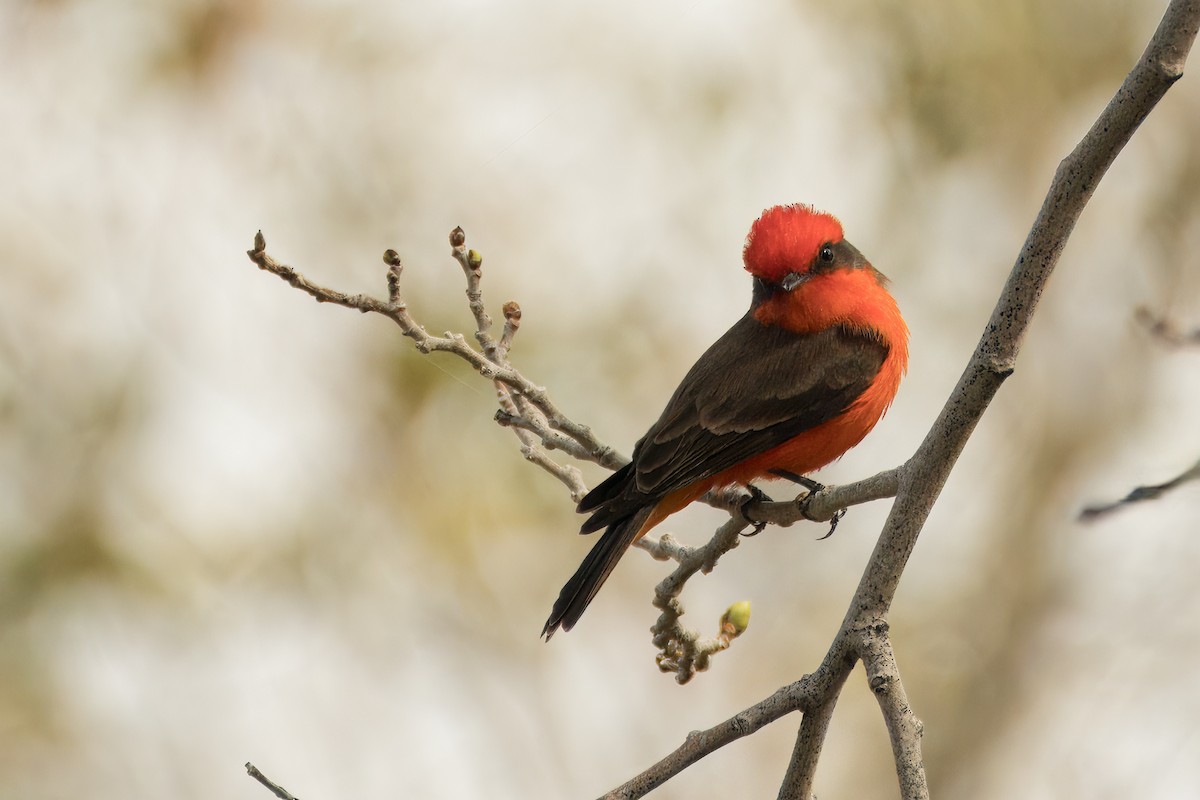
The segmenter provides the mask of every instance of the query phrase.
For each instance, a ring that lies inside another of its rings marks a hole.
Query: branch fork
[[[829,520],[849,505],[895,496],[893,506],[838,632],[820,665],[811,673],[708,730],[689,734],[677,750],[604,797],[639,798],[704,756],[794,711],[803,712],[798,735],[779,793],[781,800],[811,798],[816,767],[838,696],[855,664],[862,660],[870,689],[877,698],[891,742],[902,799],[921,800],[930,797],[921,756],[922,725],[909,706],[889,636],[887,616],[901,577],[923,525],[973,429],[1015,364],[1023,336],[1042,292],[1076,222],[1108,167],[1152,109],[1179,77],[1200,25],[1200,0],[1172,0],[1144,53],[1086,136],[1058,168],[1042,206],[974,352],[950,398],[915,454],[903,465],[854,484],[822,488],[787,502],[770,502],[722,492],[706,499],[712,504],[737,510],[705,546],[684,547],[666,534],[637,543],[655,558],[675,560],[677,568],[656,587],[654,603],[661,613],[652,630],[660,667],[684,684],[746,627],[750,607],[736,603],[723,617],[716,636],[707,639],[682,627],[679,593],[690,576],[713,569],[719,558],[740,543],[742,531],[753,521],[787,526],[800,519]],[[497,423],[514,431],[524,456],[564,483],[576,501],[587,491],[577,468],[554,461],[547,452],[556,451],[615,470],[627,460],[558,410],[543,388],[532,383],[509,363],[509,354],[522,319],[516,303],[504,305],[505,326],[498,340],[493,337],[480,286],[483,258],[468,248],[460,227],[450,234],[451,253],[463,269],[478,351],[460,335],[432,336],[410,316],[400,291],[401,265],[395,250],[386,251],[388,300],[345,294],[319,286],[267,254],[265,238],[259,232],[248,255],[255,264],[318,300],[391,318],[424,354],[440,350],[460,357],[497,386]],[[1194,338],[1159,326],[1150,330],[1167,340]],[[1185,473],[1162,490],[1198,475],[1194,467]]]

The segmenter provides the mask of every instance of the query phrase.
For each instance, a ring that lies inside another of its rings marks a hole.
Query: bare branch
[[[809,697],[808,709],[830,701],[830,687],[840,686],[858,658],[869,658],[886,694],[881,704],[888,722],[904,798],[923,798],[929,796],[920,751],[920,725],[911,714],[889,647],[881,653],[877,632],[886,629],[888,612],[915,542],[965,443],[1006,377],[1012,373],[1024,334],[1043,290],[1076,221],[1108,167],[1164,93],[1178,79],[1200,23],[1200,0],[1172,0],[1142,57],[1082,141],[1059,166],[1042,207],[975,350],[951,396],[913,458],[898,470],[896,499],[839,630],[816,675],[825,673],[824,690]],[[827,726],[819,722],[801,726],[792,763],[780,797],[811,797],[811,769]],[[700,757],[688,744],[647,772],[655,775],[651,788]],[[625,787],[647,785],[646,772]],[[641,796],[622,787],[613,797]]]
[[[896,499],[825,663],[847,648],[862,659],[872,652],[868,633],[883,625],[915,542],[961,451],[1004,379],[1012,372],[1026,330],[1042,292],[1076,222],[1107,169],[1147,115],[1179,76],[1200,24],[1200,0],[1173,0],[1140,60],[1080,143],[1058,168],[1044,202],[969,363],[935,423],[913,457],[901,468]],[[903,749],[914,756],[896,764],[906,798],[927,796],[918,737],[910,736]]]
[[[1107,515],[1125,506],[1133,503],[1156,499],[1173,489],[1187,482],[1200,479],[1200,460],[1198,462],[1179,475],[1163,483],[1136,487],[1124,497],[1114,502],[1089,506],[1083,509],[1079,516],[1080,521],[1090,522]]]
[[[1150,310],[1144,307],[1139,307],[1135,312],[1135,319],[1146,328],[1151,335],[1160,341],[1174,347],[1192,347],[1200,345],[1200,327],[1187,330],[1176,322],[1166,317],[1153,314]]]
[[[795,711],[816,715],[829,714],[856,659],[847,650],[831,650],[822,663],[814,672],[778,690],[763,700],[745,709],[724,722],[704,731],[694,731],[687,736],[683,744],[669,755],[626,783],[602,796],[602,800],[630,800],[643,796],[705,756]],[[814,742],[818,753],[823,736]],[[828,705],[828,711],[821,710],[823,705]]]
[[[251,762],[246,762],[245,767],[249,775],[271,791],[281,800],[299,800],[282,787],[270,780],[256,767]]]
[[[920,745],[923,727],[909,705],[890,640],[887,623],[882,623],[862,632],[861,654],[870,687],[878,700],[890,738],[902,796],[906,800],[928,800],[929,794],[925,779]]]
[[[923,526],[969,436],[1013,367],[1039,298],[1077,220],[1111,163],[1161,97],[1180,76],[1200,23],[1200,0],[1172,0],[1145,52],[1084,139],[1059,165],[1042,207],[971,358],[945,406],[913,457],[901,467],[850,486],[825,488],[787,503],[747,502],[746,495],[726,492],[705,499],[735,512],[706,545],[693,550],[665,536],[642,544],[654,557],[676,559],[678,568],[656,587],[655,604],[662,612],[653,630],[660,657],[682,683],[690,679],[721,646],[681,627],[678,595],[690,575],[711,570],[722,555],[737,545],[750,520],[788,525],[799,519],[832,519],[841,507],[894,495],[896,499],[839,630],[818,669],[710,730],[691,734],[678,750],[606,797],[640,797],[707,754],[791,712],[806,712],[780,797],[810,797],[812,777],[837,697],[856,661],[863,660],[889,729],[903,797],[917,799],[929,796],[921,760],[920,723],[910,710],[887,636],[887,616],[906,565]],[[463,269],[480,352],[458,334],[432,337],[410,317],[399,290],[400,259],[388,250],[388,301],[343,294],[317,285],[268,256],[260,232],[249,255],[256,264],[319,300],[392,318],[423,354],[438,350],[454,353],[496,385],[501,412],[496,420],[515,431],[525,456],[557,476],[577,497],[584,490],[581,478],[547,456],[550,448],[615,469],[626,460],[594,437],[589,428],[566,417],[538,387],[508,363],[508,354],[520,322],[520,310],[505,307],[506,330],[495,341],[480,288],[482,256],[466,247],[461,228],[451,234],[452,253]]]
[[[644,550],[655,559],[660,561],[671,560],[679,561],[690,553],[692,549],[678,542],[667,532],[658,537],[647,535],[634,542],[633,546]]]
[[[961,450],[1004,379],[1012,372],[1025,332],[1044,287],[1080,214],[1109,166],[1149,112],[1182,73],[1183,61],[1194,39],[1200,14],[1200,0],[1173,0],[1143,56],[1075,150],[1060,164],[1045,200],[976,349],[946,405],[912,459],[900,471],[897,498],[843,625],[843,631],[866,628],[887,612],[916,539]]]
[[[506,358],[516,333],[519,329],[522,312],[520,306],[514,301],[509,301],[501,308],[505,319],[505,325],[501,339],[498,343],[497,347],[500,358]]]
[[[801,493],[795,500],[776,502],[754,499],[741,487],[731,487],[703,498],[708,504],[730,511],[731,519],[718,529],[708,543],[698,548],[684,546],[665,533],[659,539],[648,535],[634,544],[660,560],[675,560],[680,566],[656,587],[654,604],[662,613],[651,629],[653,642],[659,651],[655,660],[661,670],[675,674],[678,683],[688,683],[697,672],[707,669],[710,656],[727,648],[730,643],[720,637],[712,638],[702,637],[698,631],[685,628],[680,621],[684,611],[680,596],[688,580],[696,574],[711,572],[720,557],[740,544],[740,535],[750,523],[769,523],[787,527],[800,520],[829,521],[837,512],[852,506],[895,495],[900,467],[858,482],[841,486],[828,486],[812,493]]]
[[[816,769],[836,704],[850,670],[836,670],[828,690],[820,694],[804,711],[799,732],[787,770],[778,794],[778,800],[796,800],[812,796]]]
[[[574,466],[559,464],[548,455],[547,449],[561,450],[578,459],[594,462],[613,469],[626,462],[618,452],[596,439],[588,427],[571,421],[553,404],[544,388],[534,384],[508,362],[508,353],[521,316],[520,307],[513,301],[504,306],[506,327],[499,344],[488,333],[492,321],[484,308],[480,286],[482,258],[477,252],[465,249],[465,234],[457,227],[450,236],[452,253],[463,269],[467,284],[467,298],[477,325],[475,336],[484,352],[473,349],[461,334],[447,333],[444,337],[431,336],[410,314],[400,292],[400,279],[403,269],[399,254],[389,248],[383,255],[387,268],[388,301],[383,301],[364,294],[349,295],[314,283],[290,267],[277,261],[266,252],[266,242],[261,230],[256,234],[253,248],[246,253],[258,267],[277,276],[321,302],[328,302],[365,313],[378,313],[394,321],[424,355],[438,351],[452,353],[467,362],[480,374],[496,383],[500,409],[505,419],[520,417],[526,420],[525,426],[511,426],[520,441],[522,455],[554,476],[570,490],[573,500],[578,501],[586,491],[580,472]]]
[[[902,467],[897,467],[851,484],[826,486],[812,493],[803,493],[791,501],[773,502],[753,501],[745,506],[745,512],[750,521],[757,523],[763,522],[787,528],[798,521],[822,522],[831,520],[837,512],[862,504],[895,496]]]
[[[662,649],[657,658],[659,669],[665,673],[676,673],[678,683],[685,683],[697,672],[707,671],[712,656],[728,648],[734,639],[744,633],[749,623],[751,607],[749,601],[740,601],[730,606],[723,614],[718,624],[718,634],[714,637],[701,637],[695,632],[676,627],[673,633],[674,638]],[[676,620],[683,613],[673,600],[670,604]]]
[[[465,233],[461,227],[456,227],[449,236],[453,255],[461,266],[467,282],[466,295],[469,307],[476,321],[476,339],[483,349],[484,353],[490,360],[499,362],[496,343],[489,333],[492,321],[484,305],[480,286],[483,258],[477,251],[467,249],[465,245]]]
[[[642,797],[697,761],[720,748],[756,731],[785,715],[808,708],[815,697],[825,691],[820,681],[812,676],[806,676],[801,680],[780,689],[767,698],[710,729],[689,733],[682,745],[669,755],[639,775],[602,796],[602,800],[631,800]]]
[[[707,667],[708,658],[714,651],[705,652],[700,634],[696,631],[685,629],[680,622],[683,610],[678,598],[688,579],[698,572],[708,573],[714,568],[720,556],[739,545],[741,532],[749,523],[738,517],[733,517],[722,525],[707,544],[697,548],[691,548],[671,543],[671,557],[678,561],[678,567],[655,587],[654,606],[662,612],[651,630],[653,643],[660,650],[656,660],[663,671],[675,673],[677,683],[687,683],[699,671]],[[664,552],[662,539],[639,546]]]

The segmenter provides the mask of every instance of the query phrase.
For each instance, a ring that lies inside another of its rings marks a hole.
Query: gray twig
[[[1175,321],[1167,317],[1155,314],[1145,307],[1138,307],[1135,312],[1135,319],[1144,326],[1151,335],[1160,341],[1174,347],[1182,348],[1200,346],[1200,327],[1186,329]]]
[[[281,800],[300,800],[290,793],[281,786],[275,783],[268,778],[256,767],[251,762],[246,762],[245,767],[249,775],[271,791]]]
[[[519,417],[525,421],[522,426],[510,426],[520,441],[522,455],[561,481],[577,502],[587,490],[577,467],[558,463],[547,454],[546,449],[560,449],[574,457],[614,469],[626,462],[623,456],[597,439],[588,427],[569,420],[550,399],[545,389],[531,382],[509,362],[508,355],[522,313],[515,302],[504,304],[505,328],[499,343],[490,335],[491,319],[484,306],[481,286],[482,258],[476,251],[465,248],[465,233],[456,227],[450,236],[452,254],[462,267],[467,284],[466,294],[476,325],[475,338],[483,351],[472,348],[461,334],[448,332],[442,337],[430,335],[410,314],[399,289],[403,267],[399,255],[389,248],[382,257],[388,266],[387,278],[388,300],[384,301],[364,294],[349,295],[314,283],[291,267],[279,262],[267,253],[265,239],[261,231],[256,234],[253,248],[246,253],[258,267],[275,275],[321,302],[328,302],[365,313],[378,313],[392,320],[423,354],[440,351],[455,355],[469,363],[479,374],[495,383],[501,412],[504,420]]]
[[[1187,482],[1200,479],[1200,460],[1179,475],[1165,482],[1158,484],[1138,486],[1122,498],[1113,502],[1087,506],[1080,512],[1079,519],[1085,522],[1090,522],[1107,515],[1133,503],[1156,499],[1173,489]]]

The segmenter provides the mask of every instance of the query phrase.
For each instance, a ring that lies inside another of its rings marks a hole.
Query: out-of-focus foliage
[[[529,3],[134,2],[45,0],[0,8],[0,359],[0,796],[263,796],[239,766],[249,759],[300,796],[587,797],[616,784],[701,729],[813,668],[841,619],[885,508],[855,508],[828,542],[803,526],[751,539],[685,595],[690,620],[710,634],[730,601],[751,599],[755,622],[703,677],[680,689],[653,668],[649,594],[665,567],[633,553],[577,630],[544,646],[535,637],[551,600],[586,548],[563,488],[521,461],[510,435],[492,424],[492,388],[457,362],[418,356],[388,323],[317,305],[253,268],[242,254],[261,227],[273,254],[340,290],[383,292],[382,250],[400,250],[409,307],[435,333],[471,324],[445,234],[458,223],[483,254],[488,301],[520,300],[525,313],[513,358],[567,410],[627,453],[693,358],[745,309],[739,245],[752,218],[767,204],[805,200],[839,213],[853,242],[891,277],[913,332],[913,366],[898,403],[874,436],[823,475],[845,481],[896,464],[914,449],[965,363],[1057,162],[1090,123],[1157,25],[1156,8],[1112,1],[981,4],[667,2],[560,7]],[[910,699],[926,723],[926,764],[939,797],[1187,796],[1199,779],[1191,743],[1200,702],[1186,666],[1200,651],[1195,625],[1196,486],[1087,528],[1073,521],[1083,503],[1169,476],[1196,459],[1196,354],[1165,350],[1132,322],[1139,305],[1192,325],[1200,321],[1200,165],[1195,142],[1200,86],[1189,73],[1147,123],[1102,185],[1061,262],[1017,368],[968,448],[915,554],[891,620]],[[846,688],[818,779],[820,795],[886,796],[895,792],[885,732],[865,685]],[[771,795],[791,747],[790,720],[703,762],[661,791],[662,797]],[[694,508],[665,526],[691,542],[706,535],[720,515]]]
[[[946,4],[935,0],[866,2],[854,0],[826,6],[853,51],[867,56],[880,107],[889,118],[903,122],[920,148],[913,156],[937,162],[967,156],[1022,162],[1022,153],[1055,154],[1057,118],[1110,96],[1141,50],[1156,20],[1136,5],[1114,1],[1061,0],[1050,3],[1022,0],[992,7],[980,4]],[[1028,170],[1015,170],[1009,177],[1028,176]]]

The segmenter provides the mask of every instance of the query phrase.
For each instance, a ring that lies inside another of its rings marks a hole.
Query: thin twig
[[[896,467],[855,483],[840,485],[829,485],[813,493],[802,493],[792,501],[768,502],[756,500],[745,506],[745,514],[753,523],[763,522],[783,527],[787,527],[799,521],[825,522],[831,520],[837,512],[862,504],[895,496],[902,467]]]
[[[678,567],[656,587],[654,604],[662,613],[651,629],[652,641],[658,649],[656,662],[662,671],[674,673],[678,683],[688,683],[697,672],[705,670],[712,655],[727,648],[729,643],[720,637],[710,638],[682,625],[683,607],[679,598],[687,581],[698,572],[709,573],[720,557],[740,544],[742,533],[750,523],[769,523],[787,527],[800,520],[827,521],[837,512],[851,506],[894,496],[900,468],[895,468],[855,483],[839,486],[827,486],[813,493],[801,493],[795,500],[779,502],[751,500],[745,490],[735,487],[704,497],[709,504],[729,511],[732,517],[715,532],[710,541],[697,549],[681,545],[667,534],[660,537],[644,537],[635,544],[660,560],[670,559],[678,562]]]
[[[452,253],[462,266],[468,283],[467,296],[477,324],[476,337],[485,352],[473,349],[461,334],[449,333],[441,337],[431,335],[411,316],[400,292],[401,260],[394,250],[386,250],[388,301],[383,301],[365,294],[351,295],[328,288],[311,281],[291,267],[279,262],[267,253],[265,239],[261,231],[256,234],[253,248],[246,253],[258,267],[275,275],[321,302],[328,302],[365,313],[379,313],[396,323],[422,354],[440,351],[455,355],[467,362],[481,375],[502,387],[501,409],[510,414],[517,414],[526,400],[537,412],[529,426],[534,434],[545,431],[540,441],[518,432],[523,456],[557,477],[571,492],[577,502],[584,490],[581,476],[575,467],[556,463],[542,448],[568,450],[559,432],[564,433],[577,443],[579,447],[570,447],[569,455],[614,469],[625,463],[624,457],[594,437],[589,427],[568,420],[550,399],[544,388],[536,385],[508,363],[507,356],[516,328],[507,324],[502,350],[487,332],[492,322],[483,307],[479,282],[482,260],[475,251],[464,250],[465,235],[457,227],[451,235]],[[520,318],[519,308],[512,304],[516,313],[506,305],[506,320]],[[503,396],[511,396],[512,402],[505,402]]]
[[[573,501],[579,502],[587,491],[581,473],[576,467],[559,463],[548,455],[547,449],[562,449],[579,459],[588,459],[589,452],[581,444],[550,429],[543,411],[525,400],[525,396],[497,376],[493,380],[499,406],[497,421],[521,418],[526,424],[509,426],[520,443],[523,457],[553,475],[569,489]],[[475,337],[488,361],[502,368],[512,369],[508,356],[521,316],[520,306],[514,301],[509,301],[502,307],[506,322],[501,340],[497,342],[490,334],[492,320],[486,309],[481,286],[483,257],[475,250],[466,248],[465,232],[457,226],[449,235],[452,255],[461,266],[466,282],[465,294],[476,325]]]
[[[1145,307],[1138,307],[1135,312],[1135,319],[1145,327],[1150,334],[1160,341],[1174,347],[1182,348],[1187,347],[1194,347],[1200,345],[1200,327],[1185,329],[1178,323],[1166,317],[1155,314]]]
[[[516,334],[519,329],[522,313],[520,306],[514,301],[509,301],[503,305],[502,310],[505,320],[505,326],[500,341],[496,344],[501,359],[506,358]]]
[[[269,779],[256,767],[251,762],[246,762],[245,767],[249,775],[271,791],[281,800],[300,800],[280,786]]]
[[[480,284],[482,276],[483,257],[475,250],[468,250],[465,245],[465,233],[461,227],[456,227],[449,236],[453,256],[461,265],[467,284],[465,292],[469,307],[476,321],[476,338],[489,360],[498,363],[496,343],[489,333],[492,321],[483,302]]]
[[[698,632],[684,628],[680,621],[683,610],[678,598],[688,579],[698,572],[708,573],[714,568],[720,556],[737,546],[740,541],[740,533],[749,525],[743,518],[731,517],[704,546],[696,548],[679,547],[676,558],[679,566],[656,586],[653,604],[662,612],[651,630],[653,642],[659,651],[656,661],[662,671],[675,673],[677,683],[685,684],[707,665],[707,659],[716,650],[706,650]]]
[[[1187,482],[1200,479],[1200,460],[1198,462],[1179,475],[1163,483],[1136,487],[1121,499],[1110,503],[1093,505],[1084,508],[1079,515],[1080,521],[1090,522],[1109,514],[1133,503],[1156,499],[1173,489]]]

